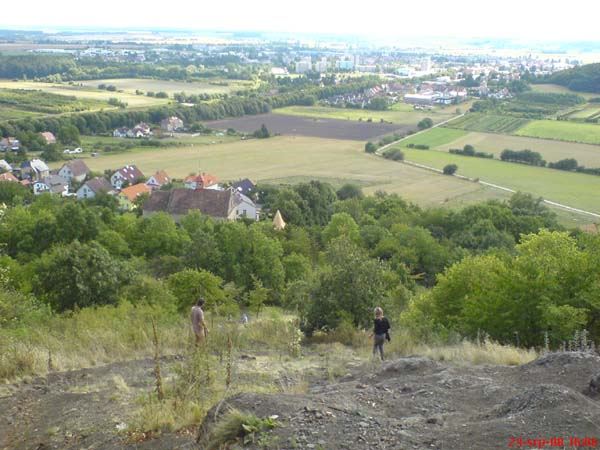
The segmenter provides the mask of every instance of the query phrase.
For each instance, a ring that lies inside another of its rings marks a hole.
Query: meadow
[[[482,180],[518,191],[522,191],[573,207],[582,209],[596,213],[600,213],[600,196],[589,194],[600,192],[600,177],[591,175],[567,172],[544,168],[505,162],[495,160],[469,157],[451,154],[446,152],[403,149],[406,160],[441,169],[448,164],[456,164],[458,168],[458,174],[472,178],[478,178]]]
[[[549,139],[592,144],[600,144],[600,125],[563,121],[541,120],[535,120],[518,130],[515,134],[522,136],[526,136]]]
[[[36,90],[66,96],[74,96],[78,99],[101,101],[107,102],[110,98],[116,98],[123,102],[127,103],[129,107],[143,107],[159,105],[164,105],[170,101],[167,99],[159,99],[152,97],[125,92],[113,92],[97,89],[98,83],[94,82],[95,84],[88,87],[82,85],[82,82],[74,82],[73,84],[63,83],[48,83],[28,81],[22,81],[0,80],[0,89],[13,89]]]
[[[576,120],[597,119],[600,114],[600,107],[596,106],[592,106],[592,104],[587,104],[583,109],[579,109],[568,115],[569,120],[575,119]]]
[[[401,146],[407,146],[412,144],[417,145],[426,145],[431,148],[435,148],[455,141],[469,134],[465,130],[441,127],[437,127],[433,129],[408,138],[401,141]]]
[[[130,94],[135,94],[136,89],[145,92],[165,92],[170,95],[177,93],[184,92],[188,94],[229,94],[235,91],[252,88],[255,84],[251,81],[233,80],[217,80],[205,82],[192,81],[192,82],[136,78],[126,78],[122,79],[101,79],[81,82],[85,88],[92,89],[96,89],[100,84],[113,85],[118,89]]]
[[[417,127],[417,122],[429,116],[436,124],[448,119],[455,115],[456,108],[441,109],[437,108],[430,111],[415,111],[408,105],[403,103],[399,103],[390,110],[384,111],[376,111],[363,109],[337,108],[322,106],[292,106],[273,110],[274,113],[319,118],[326,118],[356,121],[366,121],[370,119],[375,122],[380,122],[381,120],[395,124],[408,125],[413,125],[415,130]]]
[[[211,145],[195,145],[171,147],[112,154],[104,153],[95,158],[86,157],[85,161],[91,170],[101,172],[128,164],[135,164],[147,175],[163,168],[172,178],[183,178],[193,172],[205,171],[215,175],[221,180],[235,180],[247,177],[263,182],[294,183],[302,180],[317,179],[336,183],[353,182],[361,185],[366,193],[371,194],[379,190],[398,194],[407,199],[423,205],[437,205],[441,204],[460,205],[494,198],[507,199],[508,194],[451,177],[446,177],[402,164],[390,162],[364,153],[364,142],[306,137],[293,137],[281,136],[268,139],[240,141]],[[62,163],[54,163],[51,167],[59,167]]]
[[[447,151],[451,149],[462,149],[466,144],[474,146],[476,150],[494,154],[494,158],[499,158],[502,151],[506,149],[518,150],[529,149],[540,153],[546,161],[553,162],[567,158],[575,158],[579,163],[588,167],[600,167],[600,146],[544,139],[486,133],[471,132],[458,136],[455,140],[443,142],[430,147],[438,150]],[[417,136],[425,142],[435,140],[435,136],[429,138],[429,134],[442,129],[438,128],[430,132]]]

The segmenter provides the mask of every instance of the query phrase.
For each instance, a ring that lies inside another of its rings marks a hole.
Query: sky
[[[421,1],[399,0],[380,0],[375,2],[350,0],[182,0],[168,2],[155,0],[134,1],[112,0],[74,2],[70,0],[54,0],[12,1],[4,0],[0,14],[0,27],[17,28],[21,27],[47,29],[54,27],[102,27],[123,29],[134,28],[162,28],[277,31],[291,32],[377,35],[390,37],[447,36],[462,38],[486,37],[552,41],[600,41],[600,28],[597,24],[600,11],[600,0],[574,0],[568,1],[542,0],[427,0]]]

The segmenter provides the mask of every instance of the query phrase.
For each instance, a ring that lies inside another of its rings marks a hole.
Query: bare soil
[[[246,393],[231,397],[209,412],[199,430],[200,443],[192,432],[164,433],[141,442],[132,442],[130,436],[119,430],[138,406],[135,399],[153,390],[152,360],[130,361],[96,368],[50,374],[46,377],[0,387],[0,449],[203,449],[202,439],[210,433],[216,421],[232,406],[262,417],[277,415],[279,424],[259,443],[249,443],[243,448],[302,449],[396,449],[480,450],[509,448],[512,438],[549,441],[544,448],[553,448],[549,442],[552,438],[565,438],[564,448],[571,448],[568,438],[600,438],[600,395],[589,392],[589,382],[600,370],[600,356],[573,352],[547,354],[528,364],[517,367],[480,365],[463,367],[415,356],[382,363],[347,362],[345,375],[333,382],[327,381],[327,377],[312,379],[306,394],[296,395]],[[173,360],[164,360],[164,375],[169,376]],[[513,447],[532,448],[527,445],[513,441]]]
[[[323,138],[357,140],[361,141],[374,140],[385,135],[397,132],[405,132],[412,129],[416,129],[416,124],[406,125],[375,122],[364,122],[324,118],[318,118],[279,114],[262,114],[230,119],[206,122],[206,126],[213,129],[224,130],[231,128],[248,134],[260,129],[263,123],[271,133],[287,135],[309,136]]]

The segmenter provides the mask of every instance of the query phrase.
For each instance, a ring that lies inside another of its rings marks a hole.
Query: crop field
[[[423,205],[441,205],[457,206],[493,198],[507,199],[508,194],[478,184],[440,175],[399,163],[394,163],[366,153],[362,142],[304,137],[281,136],[268,139],[239,141],[212,145],[199,145],[154,149],[130,153],[104,154],[95,158],[86,157],[85,161],[91,170],[102,172],[106,169],[113,169],[128,164],[136,164],[146,175],[163,168],[171,177],[182,178],[193,172],[204,171],[210,172],[222,180],[234,180],[247,177],[263,182],[274,182],[293,183],[304,180],[317,179],[337,182],[355,182],[363,186],[366,193],[373,193],[378,190],[397,193],[407,199]],[[53,163],[52,167],[59,167],[61,163]]]
[[[296,115],[272,114],[265,114],[205,122],[206,126],[213,129],[224,130],[230,128],[251,134],[265,124],[269,131],[276,134],[319,137],[323,138],[356,140],[364,142],[368,140],[374,140],[382,136],[396,132],[408,131],[416,128],[416,124],[406,125],[372,122],[362,122],[327,118],[318,118]]]
[[[193,82],[135,78],[129,78],[127,79],[101,79],[81,82],[85,88],[92,89],[96,89],[100,84],[113,85],[118,89],[130,94],[135,94],[135,90],[158,92],[165,92],[170,95],[174,93],[184,92],[188,94],[228,94],[234,91],[252,88],[254,83],[250,81],[230,80],[219,80],[204,82],[193,81]]]
[[[405,126],[409,126],[413,129],[417,129],[418,122],[429,116],[436,124],[448,119],[455,115],[455,109],[441,109],[437,108],[430,111],[415,111],[408,104],[400,103],[396,110],[378,111],[360,109],[342,108],[337,108],[322,106],[292,106],[273,110],[273,113],[325,119],[337,119],[349,121],[366,121],[370,119],[374,122],[378,122],[383,121]]]
[[[123,102],[127,103],[129,107],[142,107],[165,104],[170,101],[166,99],[159,99],[142,95],[137,95],[125,92],[112,92],[97,89],[97,84],[93,87],[86,87],[81,85],[81,81],[73,84],[63,83],[59,84],[28,81],[22,81],[0,80],[0,89],[14,89],[37,90],[65,96],[74,96],[78,99],[102,101],[106,102],[111,98],[116,98]]]
[[[448,164],[455,164],[459,167],[457,173],[468,177],[475,178],[519,191],[527,192],[543,198],[600,214],[600,177],[591,175],[567,172],[545,168],[509,163],[496,160],[469,157],[436,151],[424,151],[408,149],[403,149],[406,160],[441,169]]]
[[[95,152],[99,152],[106,155],[117,153],[123,153],[134,154],[137,152],[145,152],[155,147],[141,145],[142,140],[135,139],[119,138],[104,136],[82,136],[81,143],[81,147],[88,153]],[[169,149],[169,151],[176,147],[182,146],[213,145],[228,142],[234,142],[241,139],[237,136],[230,136],[200,135],[196,136],[179,134],[172,138],[166,138],[157,140],[161,145],[160,149]],[[132,154],[131,158],[135,158]]]
[[[578,120],[594,119],[599,118],[600,114],[600,108],[598,105],[594,106],[591,105],[584,108],[585,109],[578,110],[568,115],[569,120],[573,119]]]
[[[0,89],[0,107],[7,108],[4,112],[3,118],[13,119],[29,115],[32,113],[55,114],[86,111],[103,108],[108,105],[104,102],[97,100],[83,99],[78,99],[73,96],[67,96],[44,92],[21,89]],[[18,114],[19,111],[24,114]]]
[[[578,142],[592,144],[600,144],[600,125],[584,123],[579,123],[567,121],[536,120],[531,122],[516,132],[517,135],[574,142]]]
[[[476,150],[494,154],[495,158],[499,158],[501,152],[506,149],[519,150],[527,149],[539,152],[546,161],[553,162],[567,158],[575,158],[579,163],[589,167],[600,167],[600,146],[595,145],[575,143],[508,135],[502,135],[486,133],[470,132],[458,137],[454,140],[430,147],[438,150],[447,151],[452,148],[462,148],[468,144],[474,146]],[[416,137],[425,137],[428,133]],[[441,128],[436,128],[433,132]]]
[[[468,132],[460,129],[449,128],[441,127],[441,126],[408,138],[401,141],[400,145],[404,147],[411,144],[420,145],[427,145],[433,149],[455,141],[469,134]]]
[[[529,123],[529,120],[523,118],[506,116],[472,113],[464,116],[453,121],[446,126],[472,131],[502,133],[510,134],[515,132]]]

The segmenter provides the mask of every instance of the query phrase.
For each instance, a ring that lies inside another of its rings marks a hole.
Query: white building
[[[312,65],[311,58],[309,57],[305,57],[300,60],[300,61],[296,62],[296,73],[304,73],[308,72],[312,70]]]
[[[326,73],[328,69],[328,65],[327,58],[323,57],[322,56],[321,60],[316,63],[316,68],[317,72],[322,73]]]

